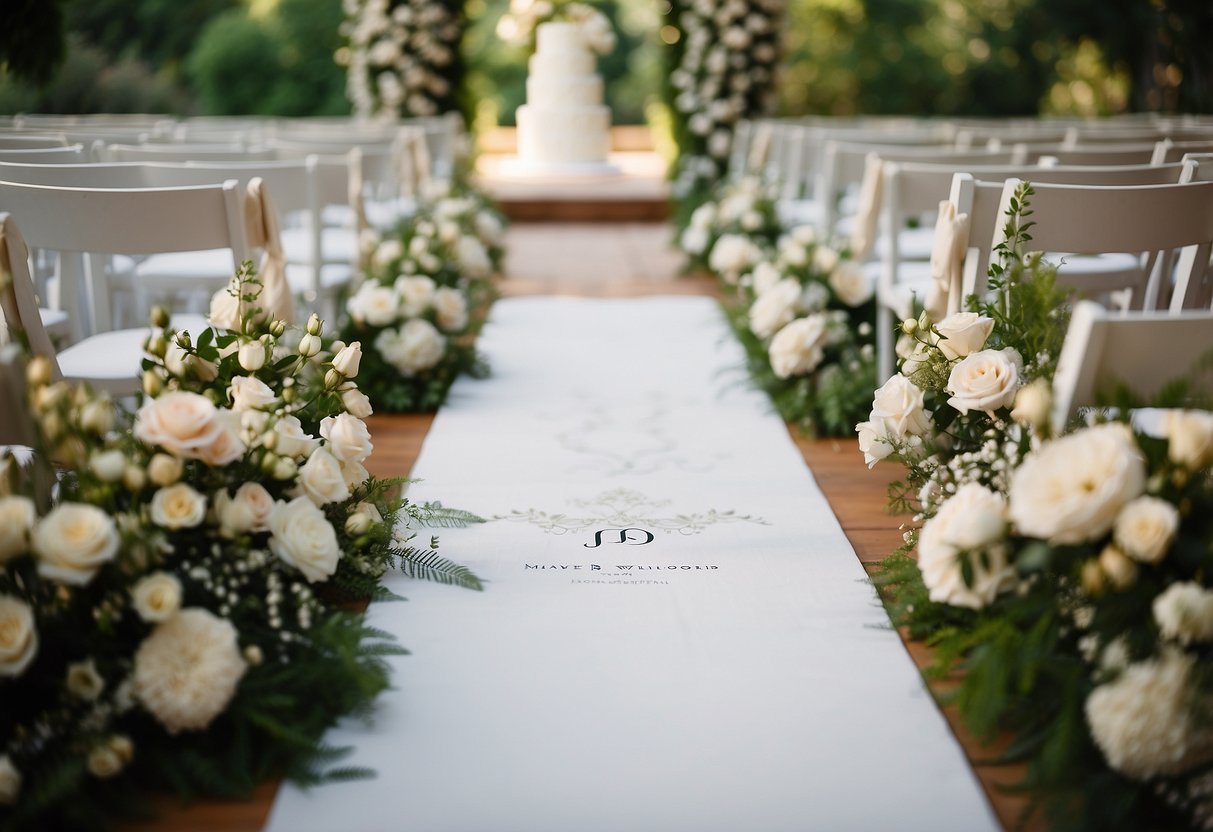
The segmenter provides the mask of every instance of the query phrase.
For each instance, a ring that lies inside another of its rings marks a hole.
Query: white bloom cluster
[[[616,48],[617,38],[609,20],[602,12],[584,3],[564,0],[511,0],[508,11],[497,21],[496,32],[501,39],[516,46],[533,49],[536,28],[542,23],[559,20],[579,24],[586,46],[600,57],[609,54]]]
[[[337,52],[336,61],[347,68],[347,95],[353,105],[355,115],[392,119],[404,116],[431,116],[447,110],[454,92],[451,74],[459,59],[459,47],[465,25],[462,16],[451,4],[426,0],[342,0],[346,19],[340,30],[348,45]]]

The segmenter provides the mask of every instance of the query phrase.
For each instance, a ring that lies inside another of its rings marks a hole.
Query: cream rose
[[[455,258],[464,273],[471,277],[483,277],[488,275],[492,268],[492,264],[487,250],[482,242],[474,236],[464,236],[458,242],[455,252]]]
[[[918,542],[919,567],[932,601],[978,610],[992,603],[999,594],[1014,586],[1016,579],[1015,568],[1008,563],[1005,541],[1006,521],[1006,504],[1002,496],[976,483],[966,483],[923,525]],[[962,560],[967,561],[972,578],[971,584],[965,581]]]
[[[955,312],[936,324],[935,328],[940,336],[937,345],[947,359],[956,360],[982,350],[993,329],[994,319],[971,312]]]
[[[886,436],[882,431],[884,425],[870,421],[865,421],[856,425],[859,449],[864,455],[866,464],[870,470],[876,463],[892,454],[895,449]]]
[[[340,462],[324,447],[316,450],[299,470],[299,484],[306,496],[318,506],[347,499],[351,496],[343,476]]]
[[[346,378],[356,377],[359,371],[362,354],[361,343],[356,341],[341,348],[334,357],[331,362],[334,368]]]
[[[1015,397],[1013,410],[1011,412],[1012,419],[1023,426],[1041,429],[1049,423],[1052,404],[1052,395],[1050,382],[1042,378],[1034,381],[1020,388]]]
[[[1180,520],[1178,511],[1175,506],[1165,500],[1148,496],[1142,496],[1128,503],[1120,513],[1113,528],[1113,540],[1126,554],[1138,561],[1149,563],[1157,563],[1165,556],[1176,535]]]
[[[38,641],[33,612],[30,606],[20,599],[7,595],[0,595],[0,677],[15,677],[21,675],[32,661],[37,651]]]
[[[850,307],[858,307],[868,302],[872,297],[875,287],[865,274],[862,267],[854,261],[846,260],[839,263],[829,274],[828,285],[841,302]]]
[[[1096,540],[1110,531],[1122,508],[1144,491],[1146,476],[1145,462],[1128,428],[1120,424],[1104,424],[1048,442],[1029,455],[1012,475],[1008,494],[1011,518],[1021,534],[1062,544],[1073,544]]]
[[[457,332],[462,330],[467,326],[469,317],[466,298],[460,290],[450,287],[442,287],[436,290],[433,303],[439,327],[448,332]]]
[[[872,424],[882,426],[889,437],[900,442],[909,436],[923,435],[931,429],[933,423],[924,408],[924,395],[922,390],[901,374],[895,374],[874,393],[873,406],[869,419]]]
[[[231,401],[231,410],[238,412],[253,410],[264,410],[276,404],[277,397],[272,389],[262,381],[252,376],[238,376],[233,378],[227,394]]]
[[[158,571],[144,576],[130,590],[133,607],[142,620],[151,623],[159,623],[167,620],[177,613],[181,606],[182,596],[182,585],[177,577],[169,573]]]
[[[172,530],[197,527],[205,519],[207,506],[206,498],[185,482],[176,484],[158,489],[153,496],[150,505],[150,515],[153,523],[164,528]]]
[[[28,498],[21,496],[2,496],[0,500],[0,568],[7,562],[28,551],[30,534],[36,520],[36,514],[33,502]]]
[[[751,331],[759,338],[767,339],[795,319],[801,295],[801,287],[795,279],[786,278],[779,281],[767,291],[759,295],[749,310],[749,323]]]
[[[248,449],[243,438],[242,420],[240,414],[226,410],[219,410],[216,414],[216,420],[220,429],[212,442],[198,449],[196,457],[211,467],[220,467],[228,465],[242,458]]]
[[[265,344],[259,341],[247,341],[240,345],[237,352],[237,359],[240,366],[248,372],[255,372],[263,367],[267,359],[267,349]]]
[[[20,794],[23,778],[8,754],[0,755],[0,805],[15,805]]]
[[[126,468],[126,458],[120,449],[110,449],[102,451],[94,452],[89,461],[89,469],[101,480],[107,482],[116,482],[122,478]]]
[[[152,483],[158,486],[166,486],[178,481],[183,474],[184,468],[181,460],[169,454],[161,453],[155,453],[148,465],[148,476]]]
[[[182,391],[171,391],[145,403],[138,412],[134,428],[135,437],[147,444],[160,446],[170,453],[186,458],[197,458],[201,449],[215,442],[225,426],[217,417],[217,407],[203,395]]]
[[[727,282],[735,284],[740,276],[751,268],[761,257],[761,250],[748,236],[732,234],[721,235],[713,247],[709,256],[709,268],[723,277]]]
[[[1213,413],[1195,410],[1167,410],[1162,417],[1161,426],[1163,434],[1168,440],[1168,457],[1175,463],[1193,469],[1206,468],[1213,460]]]
[[[404,250],[403,245],[399,239],[388,239],[378,244],[372,257],[372,261],[376,266],[385,267],[404,256]]]
[[[66,671],[65,685],[69,693],[79,699],[86,701],[94,701],[100,696],[104,689],[105,684],[103,679],[97,671],[95,660],[90,659],[69,664]]]
[[[365,418],[373,414],[373,409],[369,398],[355,386],[351,385],[342,388],[341,395],[343,407],[349,414],[358,418]]]
[[[682,249],[692,255],[702,255],[710,241],[710,233],[706,228],[690,225],[682,233],[679,243]]]
[[[355,536],[367,533],[372,527],[383,522],[382,515],[374,504],[362,501],[348,516],[344,525],[346,533]]]
[[[840,259],[840,255],[836,250],[824,245],[820,245],[815,248],[812,261],[815,268],[819,271],[827,274],[833,271],[838,264]]]
[[[436,286],[432,278],[425,276],[399,277],[395,282],[395,289],[400,299],[400,307],[402,315],[409,318],[418,317],[424,314],[430,307],[435,295]]]
[[[241,484],[234,496],[221,489],[215,497],[215,507],[221,535],[228,538],[232,538],[250,531],[258,532],[268,530],[268,520],[275,504],[273,498],[263,486],[254,482]]]
[[[947,402],[963,414],[975,409],[992,414],[996,410],[1013,405],[1018,386],[1023,362],[1014,350],[986,350],[971,354],[952,367],[945,390],[952,395]]]
[[[322,420],[319,427],[320,435],[326,440],[328,450],[341,462],[362,462],[373,452],[373,446],[369,431],[362,420],[348,413],[343,413],[336,416],[329,416]]]
[[[362,485],[370,476],[368,471],[365,466],[358,462],[342,462],[340,465],[343,478],[348,487],[352,490]]]
[[[827,320],[824,315],[817,314],[794,320],[779,330],[771,342],[769,349],[769,357],[773,371],[781,378],[810,373],[820,364],[824,357],[823,349],[826,343],[828,333]]]
[[[310,583],[330,578],[335,572],[341,555],[336,534],[323,512],[306,497],[298,497],[290,502],[277,504],[270,518],[271,537],[269,543],[271,551],[286,563],[300,570]]]
[[[750,284],[755,297],[763,295],[777,284],[784,277],[779,269],[771,263],[764,260],[756,265],[750,275]]]
[[[381,327],[391,325],[398,318],[399,300],[394,290],[372,281],[364,282],[346,304],[352,318],[358,322],[364,322],[369,326]]]
[[[233,331],[239,331],[241,326],[240,315],[240,300],[225,288],[216,292],[212,297],[209,308],[208,321],[211,326],[215,328]]]
[[[32,548],[38,559],[37,570],[45,577],[73,585],[86,585],[100,568],[116,556],[119,545],[118,531],[112,518],[98,507],[86,504],[65,502],[52,509],[35,527],[32,534]]]
[[[310,455],[320,445],[320,440],[311,436],[304,431],[298,418],[292,415],[288,415],[277,420],[272,427],[275,435],[275,444],[274,451],[282,456],[294,459]]]

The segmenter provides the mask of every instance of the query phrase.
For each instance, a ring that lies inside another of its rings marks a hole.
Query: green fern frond
[[[466,567],[452,561],[431,550],[406,550],[400,553],[400,567],[405,576],[480,591],[484,588],[480,579]]]

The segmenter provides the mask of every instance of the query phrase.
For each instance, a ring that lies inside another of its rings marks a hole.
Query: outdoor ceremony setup
[[[101,829],[305,832],[725,832],[1213,829],[1213,97],[1198,37],[1212,13],[1167,2],[1125,20],[1153,40],[1130,49],[1070,0],[1020,16],[967,1],[896,10],[882,1],[271,0],[141,8],[116,29],[107,3],[59,0],[6,11],[0,64],[0,831]]]

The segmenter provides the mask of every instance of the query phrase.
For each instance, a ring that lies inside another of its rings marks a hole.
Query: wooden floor
[[[670,236],[668,226],[600,225],[515,226],[509,231],[507,277],[500,285],[503,295],[570,294],[613,297],[670,294],[718,295],[714,282],[702,276],[675,276],[679,259],[665,248]],[[897,470],[892,464],[868,471],[854,439],[809,440],[792,432],[805,459],[862,562],[870,565],[900,546],[902,518],[892,517],[884,512],[887,483]],[[163,814],[158,821],[126,824],[122,829],[151,830],[253,832],[264,825],[278,785],[270,782],[257,790],[246,803],[205,802],[186,807],[162,803]],[[411,470],[434,416],[427,415],[374,415],[368,421],[376,448],[367,466],[376,476],[398,476]],[[1025,801],[1000,789],[1022,774],[1016,767],[977,765],[976,771],[1004,828],[1016,827]],[[990,751],[977,745],[956,721],[955,713],[944,711],[971,760],[988,759]],[[919,644],[906,644],[910,655],[920,667],[930,659],[928,651]],[[872,783],[874,794],[880,794],[879,783]],[[402,819],[400,829],[409,829],[407,819]]]

